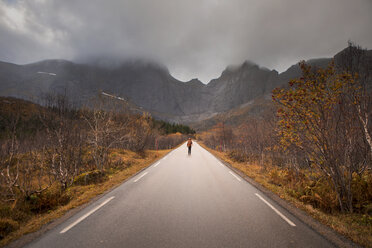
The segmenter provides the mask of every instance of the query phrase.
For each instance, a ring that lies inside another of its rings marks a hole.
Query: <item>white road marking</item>
[[[258,197],[271,208],[273,209],[275,213],[276,213],[290,225],[292,226],[296,226],[295,224],[280,212],[273,206],[268,202],[261,196],[259,194],[255,193],[256,196]]]
[[[161,163],[159,162],[155,164],[154,167],[156,167]]]
[[[241,181],[241,179],[232,172],[230,170],[229,173],[233,176],[239,181]]]
[[[144,173],[139,177],[135,180],[133,181],[136,182],[138,181],[147,174],[149,173],[147,172]]]
[[[90,215],[92,214],[100,208],[106,204],[114,198],[116,198],[113,196],[107,199],[99,205],[84,215],[82,216],[74,222],[65,228],[59,233],[62,234],[66,232],[82,221]]]

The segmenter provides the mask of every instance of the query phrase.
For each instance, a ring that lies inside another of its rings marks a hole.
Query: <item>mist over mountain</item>
[[[103,92],[127,99],[132,103],[151,113],[154,117],[170,121],[189,123],[207,119],[219,113],[227,111],[256,99],[270,94],[273,89],[284,85],[290,80],[300,76],[301,71],[298,65],[293,65],[283,73],[263,68],[252,62],[246,61],[242,65],[229,66],[221,73],[220,77],[212,80],[206,85],[197,79],[193,79],[187,82],[182,82],[171,76],[166,66],[155,62],[138,59],[129,60],[124,62],[106,59],[97,59],[83,64],[64,60],[47,60],[25,65],[18,65],[4,62],[0,62],[0,96],[11,96],[38,102],[43,93],[53,92],[58,93],[66,93],[71,100],[78,106],[86,104],[88,100]],[[312,66],[324,67],[330,62],[331,58],[308,60]],[[372,52],[368,51],[369,58]]]

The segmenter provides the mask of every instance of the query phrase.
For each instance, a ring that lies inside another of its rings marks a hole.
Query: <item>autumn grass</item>
[[[12,232],[0,241],[0,247],[4,246],[26,234],[34,232],[40,229],[44,225],[54,220],[63,216],[68,211],[89,202],[92,199],[97,196],[106,192],[116,186],[120,185],[122,182],[153,163],[155,161],[170,151],[171,150],[147,151],[141,155],[130,151],[116,149],[110,155],[114,163],[125,165],[122,168],[119,166],[109,169],[107,175],[108,179],[100,183],[85,185],[75,185],[68,188],[64,194],[67,194],[71,199],[66,205],[58,207],[45,213],[32,216],[27,222],[20,224],[18,230]]]
[[[206,149],[219,158],[228,163],[233,167],[237,169],[267,189],[278,195],[281,198],[289,202],[296,207],[303,210],[321,223],[330,227],[339,233],[349,238],[353,241],[365,247],[372,247],[372,215],[355,213],[351,214],[335,213],[327,213],[315,208],[311,205],[305,203],[294,197],[290,193],[290,188],[273,182],[272,174],[277,172],[278,168],[268,166],[264,167],[257,164],[250,164],[242,162],[237,162],[230,158],[227,153],[217,151],[209,148],[202,144],[201,145]]]

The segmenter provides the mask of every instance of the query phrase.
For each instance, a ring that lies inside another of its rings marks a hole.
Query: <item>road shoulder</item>
[[[4,246],[8,248],[19,248],[24,246],[39,238],[48,231],[54,228],[67,220],[71,217],[78,213],[85,208],[93,204],[126,182],[132,179],[154,164],[155,164],[175,149],[170,150],[166,150],[158,154],[161,155],[154,160],[149,163],[145,164],[141,168],[118,183],[106,190],[89,199],[87,202],[69,209],[65,212],[63,212],[61,216],[55,219],[53,219],[47,223],[41,226],[41,228],[34,232],[28,233],[24,235],[19,238],[12,241]]]
[[[263,186],[245,174],[245,173],[234,167],[232,165],[221,158],[211,149],[210,149],[203,144],[199,142],[198,144],[208,151],[212,155],[228,168],[233,171],[250,184],[262,192],[269,198],[285,209],[313,230],[321,235],[333,244],[338,247],[343,247],[347,248],[356,247],[362,247],[337,232],[331,228],[319,222],[304,211],[296,207],[292,204],[281,198],[279,196]]]

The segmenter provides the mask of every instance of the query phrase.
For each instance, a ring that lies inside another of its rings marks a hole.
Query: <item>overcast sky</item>
[[[45,59],[60,58],[76,61],[83,61],[99,57],[122,59],[138,57],[156,60],[166,65],[174,77],[183,81],[198,78],[206,84],[210,79],[218,77],[226,66],[232,64],[239,64],[246,60],[252,61],[262,66],[281,72],[300,60],[321,57],[330,57],[347,46],[347,41],[351,40],[368,49],[372,49],[372,0],[148,0],[0,0],[0,60],[21,64],[33,62]]]

